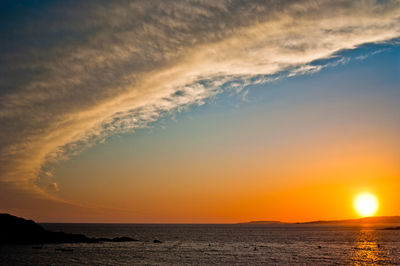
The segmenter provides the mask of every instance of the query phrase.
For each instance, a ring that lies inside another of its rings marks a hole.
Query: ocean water
[[[333,265],[350,264],[400,265],[400,231],[392,231],[378,230],[366,227],[357,227],[302,225],[166,225],[108,224],[42,224],[47,230],[62,231],[72,233],[81,233],[91,237],[107,237],[128,236],[140,240],[136,242],[87,244],[48,244],[41,246],[33,245],[17,246],[0,246],[0,265],[184,265],[209,265],[214,264],[221,265],[252,265],[319,264]],[[58,251],[59,247],[73,250],[68,252]],[[153,243],[155,239],[162,241],[162,243]]]

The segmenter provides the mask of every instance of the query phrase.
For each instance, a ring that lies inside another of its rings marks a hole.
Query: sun
[[[354,207],[359,216],[364,217],[374,216],[378,209],[379,205],[379,204],[378,200],[376,196],[370,193],[359,193],[354,199]]]

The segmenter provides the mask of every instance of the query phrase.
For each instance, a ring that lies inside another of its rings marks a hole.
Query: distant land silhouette
[[[138,241],[129,237],[118,237],[110,239],[108,238],[90,238],[80,234],[72,234],[61,232],[54,232],[46,230],[41,226],[31,220],[28,220],[8,214],[0,214],[0,245],[21,244],[35,244],[58,243],[88,243],[111,242],[119,242]]]
[[[263,224],[267,225],[280,224],[288,224],[311,225],[367,225],[365,224],[374,225],[400,225],[400,216],[377,216],[375,217],[369,217],[356,219],[336,220],[322,220],[306,222],[302,222],[292,223],[277,221],[253,221],[241,223],[238,224],[258,224],[262,225]],[[384,229],[393,230],[400,230],[400,227],[390,227]]]

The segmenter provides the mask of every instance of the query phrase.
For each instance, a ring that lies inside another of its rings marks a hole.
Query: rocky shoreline
[[[41,226],[31,220],[28,220],[8,214],[0,214],[0,245],[36,244],[61,243],[89,243],[112,242],[124,242],[139,241],[137,240],[126,236],[111,238],[91,238],[81,234],[73,234],[61,232],[55,232],[46,230]]]

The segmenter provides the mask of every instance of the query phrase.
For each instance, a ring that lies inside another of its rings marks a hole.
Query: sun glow
[[[372,216],[377,212],[379,205],[377,197],[375,195],[368,193],[362,193],[357,195],[354,199],[354,207],[358,215],[362,217],[367,217]]]

